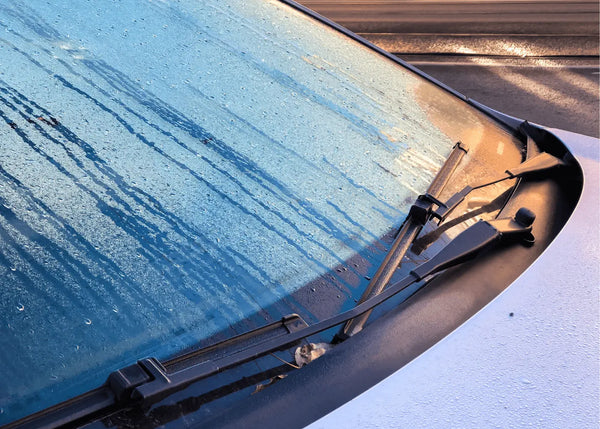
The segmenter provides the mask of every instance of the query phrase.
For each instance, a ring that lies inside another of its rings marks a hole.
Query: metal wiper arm
[[[111,373],[104,385],[80,396],[10,424],[6,427],[55,427],[73,423],[92,416],[98,416],[101,412],[127,406],[147,406],[198,381],[279,350],[285,349],[305,338],[334,327],[366,313],[411,285],[438,272],[471,259],[486,248],[502,239],[523,240],[530,241],[532,226],[535,216],[531,211],[521,208],[515,217],[490,221],[480,221],[464,231],[432,258],[414,269],[406,277],[391,285],[381,293],[359,304],[355,307],[330,318],[309,326],[297,315],[286,316],[279,322],[262,327],[209,347],[188,353],[177,358],[162,363],[154,358],[143,359],[134,364]],[[217,353],[222,347],[236,345],[237,351],[231,354]],[[175,365],[172,370],[166,369],[170,365]]]
[[[472,191],[478,189],[506,180],[525,176],[530,174],[537,173],[560,166],[564,165],[563,161],[545,152],[543,152],[525,161],[514,168],[506,170],[504,174],[493,179],[482,183],[467,186],[448,199],[448,201],[439,205],[437,210],[430,212],[431,217],[439,219],[439,223],[445,220],[448,216],[465,198]]]
[[[461,233],[437,254],[429,260],[415,268],[405,277],[382,292],[351,309],[317,323],[250,347],[236,354],[226,356],[216,361],[206,361],[169,375],[156,359],[148,359],[139,362],[155,379],[134,388],[131,394],[131,398],[147,404],[152,403],[194,382],[230,368],[255,359],[277,350],[283,349],[305,338],[321,332],[364,314],[416,282],[441,271],[474,258],[478,253],[501,238],[523,240],[527,243],[531,242],[531,231],[535,216],[529,209],[521,208],[514,217],[490,221],[480,221]]]

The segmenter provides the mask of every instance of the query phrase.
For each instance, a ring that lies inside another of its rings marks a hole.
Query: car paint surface
[[[584,173],[584,189],[577,208],[559,235],[541,257],[505,291],[468,321],[429,350],[363,394],[312,424],[309,428],[342,427],[559,427],[596,428],[599,423],[599,293],[600,289],[599,190],[600,141],[594,138],[556,129],[548,129],[566,144],[581,165]]]

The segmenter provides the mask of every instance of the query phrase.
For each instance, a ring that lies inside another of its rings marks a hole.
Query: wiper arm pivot
[[[444,203],[436,202],[438,209],[430,212],[430,217],[439,219],[439,223],[443,222],[452,211],[465,199],[468,194],[474,190],[482,188],[505,180],[512,179],[540,172],[560,166],[564,165],[563,161],[547,153],[543,152],[527,160],[515,167],[507,170],[503,175],[486,182],[467,186],[452,196]],[[426,194],[421,198],[431,198],[431,196]]]
[[[527,208],[521,208],[512,219],[504,218],[491,221],[480,221],[468,228],[460,234],[438,253],[430,259],[412,270],[411,274],[420,280],[427,276],[466,261],[475,257],[478,252],[501,237],[509,238],[516,237],[522,240],[525,244],[529,245],[533,243],[533,237],[531,233],[532,225],[535,219],[535,214]]]

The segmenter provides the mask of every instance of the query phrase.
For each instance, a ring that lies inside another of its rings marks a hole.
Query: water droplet
[[[84,318],[84,323],[87,325],[91,325],[92,323],[91,319],[87,318],[85,320]]]
[[[17,307],[18,311],[24,311],[25,308],[24,305],[19,303]]]

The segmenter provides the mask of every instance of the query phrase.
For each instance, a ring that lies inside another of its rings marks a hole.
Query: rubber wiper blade
[[[441,202],[436,199],[444,188],[456,168],[468,150],[462,142],[457,142],[446,160],[427,189],[426,197],[420,196],[410,210],[386,256],[367,286],[360,299],[359,304],[370,298],[379,294],[389,282],[411,244],[417,236],[429,218],[429,214],[435,205],[439,206]],[[334,342],[342,341],[360,331],[371,313],[368,312],[347,323],[334,338]]]
[[[266,348],[272,352],[277,350],[269,345],[275,340],[287,346],[298,340],[282,340],[286,337],[308,326],[304,320],[296,314],[290,314],[278,321],[200,349],[187,352],[168,360],[160,361],[155,358],[146,358],[111,373],[103,385],[75,398],[28,416],[15,422],[8,424],[5,428],[25,428],[60,427],[73,424],[78,421],[114,408],[140,402],[140,398],[144,398],[144,402],[155,401],[171,392],[182,389],[196,380],[213,375],[230,366],[232,361],[240,364],[248,360],[246,350],[257,347]]]

